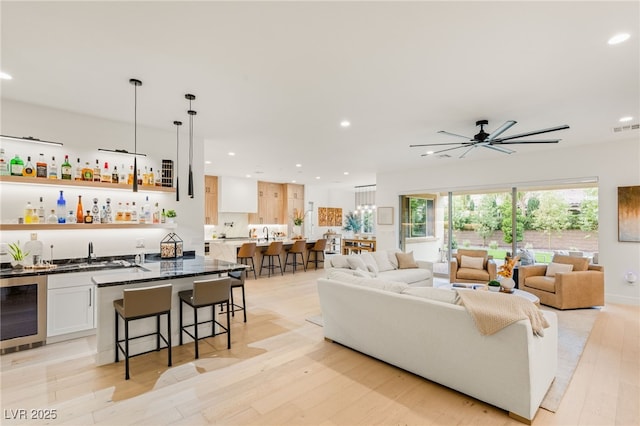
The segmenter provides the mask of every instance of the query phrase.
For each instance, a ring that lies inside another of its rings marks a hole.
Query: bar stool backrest
[[[296,240],[292,246],[289,251],[291,253],[304,253],[304,252],[306,248],[306,241],[304,240]]]
[[[283,243],[282,241],[278,241],[276,242],[272,242],[269,246],[267,250],[265,251],[264,255],[271,256],[281,255]]]
[[[193,304],[197,306],[214,304],[226,301],[230,299],[230,286],[231,280],[228,276],[222,278],[207,280],[194,281],[193,286]]]
[[[131,289],[125,289],[123,292],[123,308],[125,318],[132,318],[151,315],[161,312],[171,311],[172,284],[166,284],[155,286]]]
[[[320,239],[318,240],[317,240],[312,249],[312,250],[317,251],[324,251],[326,247],[327,241],[327,239]]]
[[[257,243],[254,242],[250,243],[243,243],[238,252],[237,257],[240,258],[244,258],[253,257],[255,254],[256,248],[256,244]]]

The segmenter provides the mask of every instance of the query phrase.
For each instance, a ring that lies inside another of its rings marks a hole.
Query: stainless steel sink
[[[58,265],[56,269],[61,270],[69,270],[71,271],[76,270],[80,271],[89,270],[112,269],[117,269],[134,267],[138,266],[133,263],[129,262],[125,260],[117,260],[113,261],[98,261],[79,263],[75,263],[60,265]]]

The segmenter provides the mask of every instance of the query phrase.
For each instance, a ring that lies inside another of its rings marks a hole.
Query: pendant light
[[[142,85],[142,81],[133,78],[129,80],[130,84],[134,85],[134,153],[137,153],[137,87]],[[137,178],[138,174],[137,165],[137,156],[134,155],[133,185],[133,192],[138,192],[138,185]]]
[[[192,94],[185,94],[185,98],[189,100],[189,108],[188,112],[189,118],[189,160],[188,183],[188,195],[190,198],[194,198],[193,177],[192,167],[193,159],[193,117],[198,113],[191,108],[191,102],[196,99],[196,96]]]
[[[182,122],[180,121],[174,121],[173,123],[176,127],[176,182],[176,201],[179,201],[179,175],[178,171],[179,163],[179,128],[182,124]]]

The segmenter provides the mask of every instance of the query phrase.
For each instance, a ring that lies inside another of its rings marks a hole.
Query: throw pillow
[[[395,254],[398,261],[398,269],[405,269],[418,268],[418,266],[414,259],[413,255],[413,251],[407,253],[397,253]]]
[[[446,303],[456,304],[458,300],[458,292],[447,289],[442,289],[431,287],[410,287],[401,292],[404,294],[435,300]]]
[[[379,272],[378,267],[374,259],[371,255],[370,253],[361,253],[360,256],[364,262],[368,271],[375,277],[378,273]]]
[[[483,270],[484,258],[480,257],[474,257],[462,255],[461,258],[461,263],[460,267],[465,268],[476,269]]]
[[[347,256],[341,255],[335,255],[337,256],[332,256],[330,261],[332,266],[335,268],[339,268],[348,269],[350,268],[348,263],[347,260]]]
[[[378,251],[370,253],[374,260],[378,268],[378,272],[390,271],[395,269],[392,263],[390,262],[389,257],[386,251]],[[394,257],[395,260],[395,254]]]
[[[367,268],[364,262],[360,257],[355,255],[352,255],[347,257],[347,262],[350,268],[355,270],[359,269],[367,271]]]
[[[392,264],[394,269],[398,269],[398,261],[396,256],[394,255],[397,253],[402,251],[398,249],[391,249],[393,250],[388,250],[387,253],[390,263]]]
[[[565,264],[555,263],[551,262],[547,267],[546,271],[545,276],[550,277],[554,277],[556,273],[571,272],[573,269],[573,265],[569,264]]]

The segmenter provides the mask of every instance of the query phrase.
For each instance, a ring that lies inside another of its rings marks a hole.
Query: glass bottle
[[[24,163],[22,159],[20,158],[18,154],[16,154],[15,157],[10,160],[10,174],[13,176],[22,176],[23,174]]]
[[[121,167],[120,172],[119,183],[123,184],[127,182],[127,178],[126,171],[124,164],[122,164]]]
[[[85,181],[93,181],[93,169],[90,165],[89,162],[85,162],[85,166],[82,169],[82,179]]]
[[[134,184],[133,183],[134,176],[133,165],[131,165],[130,168],[127,180],[127,184],[130,185]]]
[[[4,148],[0,148],[0,176],[6,176],[10,175],[10,169],[9,165],[6,160]]]
[[[124,213],[124,221],[126,222],[130,222],[132,219],[131,211],[129,203],[127,202],[125,206]]]
[[[66,207],[66,200],[65,200],[63,195],[63,191],[61,189],[60,193],[59,198],[57,201],[57,211],[58,223],[65,223]]]
[[[107,223],[108,223],[108,216],[106,208],[103,204],[102,209],[100,212],[100,223],[104,224]]]
[[[80,162],[80,158],[77,158],[77,163],[75,173],[75,180],[83,180],[83,168]]]
[[[107,198],[106,201],[106,209],[107,219],[107,223],[112,223],[113,221],[113,215],[110,198]]]
[[[156,202],[154,206],[153,219],[152,219],[154,224],[156,224],[160,223],[160,212],[158,203]]]
[[[55,224],[59,223],[58,217],[56,214],[54,209],[51,209],[50,213],[47,217],[47,223],[50,224]]]
[[[143,207],[144,213],[144,221],[147,223],[152,223],[152,218],[151,207],[149,203],[149,198],[150,197],[146,196],[145,203]]]
[[[72,178],[72,167],[70,163],[69,162],[68,155],[65,155],[65,157],[64,161],[61,166],[61,179],[66,180],[71,180]]]
[[[46,218],[45,215],[45,209],[43,203],[43,196],[42,198],[41,196],[39,200],[40,202],[37,212],[38,212],[38,215],[39,223],[45,223]]]
[[[28,177],[35,177],[36,175],[36,170],[32,163],[31,162],[31,158],[29,155],[27,158],[27,162],[22,170],[22,175]]]
[[[153,170],[153,168],[151,167],[149,172],[148,179],[148,185],[150,186],[154,186],[155,184],[155,178]]]
[[[82,202],[81,195],[78,196],[78,201],[76,209],[76,222],[79,223],[83,223],[84,221],[84,212]]]
[[[117,222],[121,222],[124,221],[124,210],[121,202],[118,203],[118,208],[117,208],[115,221]]]
[[[117,166],[114,166],[111,178],[111,182],[116,184],[119,183],[119,176]]]
[[[93,171],[93,179],[91,179],[95,182],[101,182],[101,170],[98,159],[96,159],[96,163],[94,168]]]
[[[36,177],[43,178],[47,178],[48,172],[47,168],[47,164],[43,153],[41,153],[40,152],[38,161],[36,163]]]
[[[73,211],[74,210],[69,210],[67,215],[66,218],[66,223],[72,224],[76,223],[76,216]]]
[[[166,215],[164,207],[162,210],[161,217],[161,223],[166,223]]]
[[[84,221],[84,223],[91,224],[93,223],[93,217],[90,210],[86,210],[86,214],[83,219]]]
[[[25,224],[29,224],[33,223],[33,207],[31,203],[27,201],[27,204],[24,209],[24,222]]]
[[[51,179],[58,179],[58,174],[57,167],[55,159],[55,156],[52,156],[51,162],[48,167],[48,178]]]
[[[112,175],[109,168],[108,162],[105,162],[104,165],[101,176],[101,182],[106,183],[111,183],[112,181]]]
[[[138,223],[138,214],[135,201],[131,203],[132,204],[130,212],[130,220],[135,223]]]
[[[143,180],[141,174],[141,170],[139,167],[137,170],[137,184],[140,186],[144,185],[143,184]]]
[[[100,223],[100,212],[98,204],[98,198],[93,198],[93,205],[91,210],[91,214],[94,219],[94,223]]]

